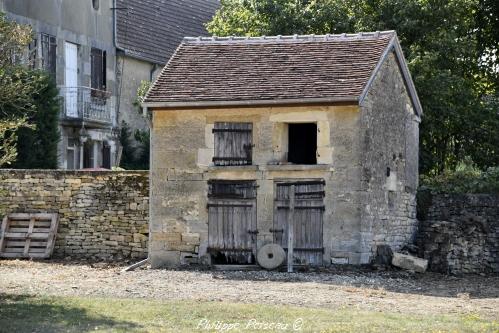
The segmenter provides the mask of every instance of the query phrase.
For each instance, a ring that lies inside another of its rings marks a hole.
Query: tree
[[[220,8],[207,27],[210,33],[221,36],[240,35],[317,34],[385,30],[396,30],[404,50],[424,111],[421,127],[420,154],[420,172],[424,174],[434,174],[455,166],[467,156],[482,169],[499,164],[499,114],[497,110],[499,95],[499,44],[498,1],[492,0],[340,0],[222,0]]]
[[[122,122],[120,137],[120,143],[122,147],[122,153],[120,163],[120,167],[129,170],[149,170],[149,144],[150,138],[149,131],[135,130],[134,137],[136,144],[133,143],[131,137],[133,133],[126,122]]]
[[[58,117],[60,109],[60,105],[59,92],[53,78],[46,73],[42,73],[43,79],[40,83],[40,87],[37,87],[37,91],[34,95],[33,103],[36,111],[28,121],[36,127],[32,128],[23,127],[18,130],[17,159],[13,166],[15,168],[31,169],[35,168],[42,169],[53,169],[57,168],[57,146],[60,139],[60,135],[58,129]]]
[[[32,71],[23,64],[23,55],[31,39],[31,29],[27,26],[20,25],[16,23],[7,21],[3,13],[0,13],[0,166],[9,164],[15,160],[17,155],[16,145],[18,129],[29,126],[28,119],[35,111],[34,96],[40,87],[39,83],[43,80],[43,76],[38,72]]]

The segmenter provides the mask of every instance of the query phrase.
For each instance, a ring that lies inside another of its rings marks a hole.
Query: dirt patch
[[[178,299],[213,301],[225,301],[249,303],[280,304],[299,306],[332,308],[353,307],[363,310],[385,311],[420,314],[455,313],[467,314],[472,313],[493,319],[499,319],[499,277],[470,276],[462,277],[454,277],[431,273],[421,274],[412,274],[398,271],[392,272],[379,272],[356,268],[339,268],[307,273],[289,273],[258,271],[243,272],[239,271],[229,272],[193,270],[155,270],[145,267],[132,272],[120,273],[121,267],[112,266],[53,262],[12,261],[4,260],[0,262],[0,293],[71,296],[91,296],[127,298]]]

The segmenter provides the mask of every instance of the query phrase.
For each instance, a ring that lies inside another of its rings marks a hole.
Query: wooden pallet
[[[7,258],[49,258],[53,251],[58,224],[58,214],[35,213],[37,214],[18,213],[6,216],[3,220],[0,235],[0,257]]]

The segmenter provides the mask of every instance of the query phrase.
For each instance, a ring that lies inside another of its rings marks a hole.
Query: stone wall
[[[392,51],[388,56],[376,76],[362,106],[361,130],[362,140],[362,171],[361,175],[363,196],[362,229],[363,244],[367,247],[366,252],[374,252],[377,245],[389,245],[393,250],[397,251],[406,244],[412,242],[417,230],[416,207],[416,193],[418,185],[418,163],[419,119],[415,112],[394,53]]]
[[[127,171],[123,172],[101,171],[24,170],[23,170],[0,170],[0,202],[5,213],[26,212],[46,212],[59,214],[59,227],[53,257],[116,261],[128,258],[139,259],[147,257],[148,236],[149,232],[148,227],[149,187],[147,171]]]
[[[420,221],[419,231],[417,239],[421,256],[429,260],[429,270],[451,274],[474,273],[499,273],[499,195],[473,194],[432,194],[428,192],[420,192],[418,199],[418,217]]]

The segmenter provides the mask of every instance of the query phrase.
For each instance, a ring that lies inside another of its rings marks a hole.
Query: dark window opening
[[[108,145],[104,144],[102,150],[102,167],[106,169],[111,169],[111,147]]]
[[[251,165],[252,163],[252,150],[253,146],[252,141],[252,123],[240,123],[218,122],[214,124],[213,134],[214,132],[214,152],[213,163],[218,166]]]
[[[288,162],[296,164],[317,164],[317,159],[316,155],[317,147],[317,124],[313,123],[301,123],[299,124],[289,124],[288,131],[289,140],[288,143]]]
[[[95,10],[98,10],[99,8],[99,2],[101,1],[97,0],[92,0],[92,5]]]
[[[51,35],[45,34],[42,33],[40,38],[41,48],[41,68],[48,72],[52,77],[55,77],[56,71],[56,50],[57,46],[56,37]]]
[[[84,143],[83,154],[83,168],[94,168],[94,161],[93,146],[93,142],[89,140]]]
[[[91,88],[97,90],[102,91],[106,91],[106,51],[100,50],[101,49],[91,48]],[[93,92],[94,96],[96,94]]]

